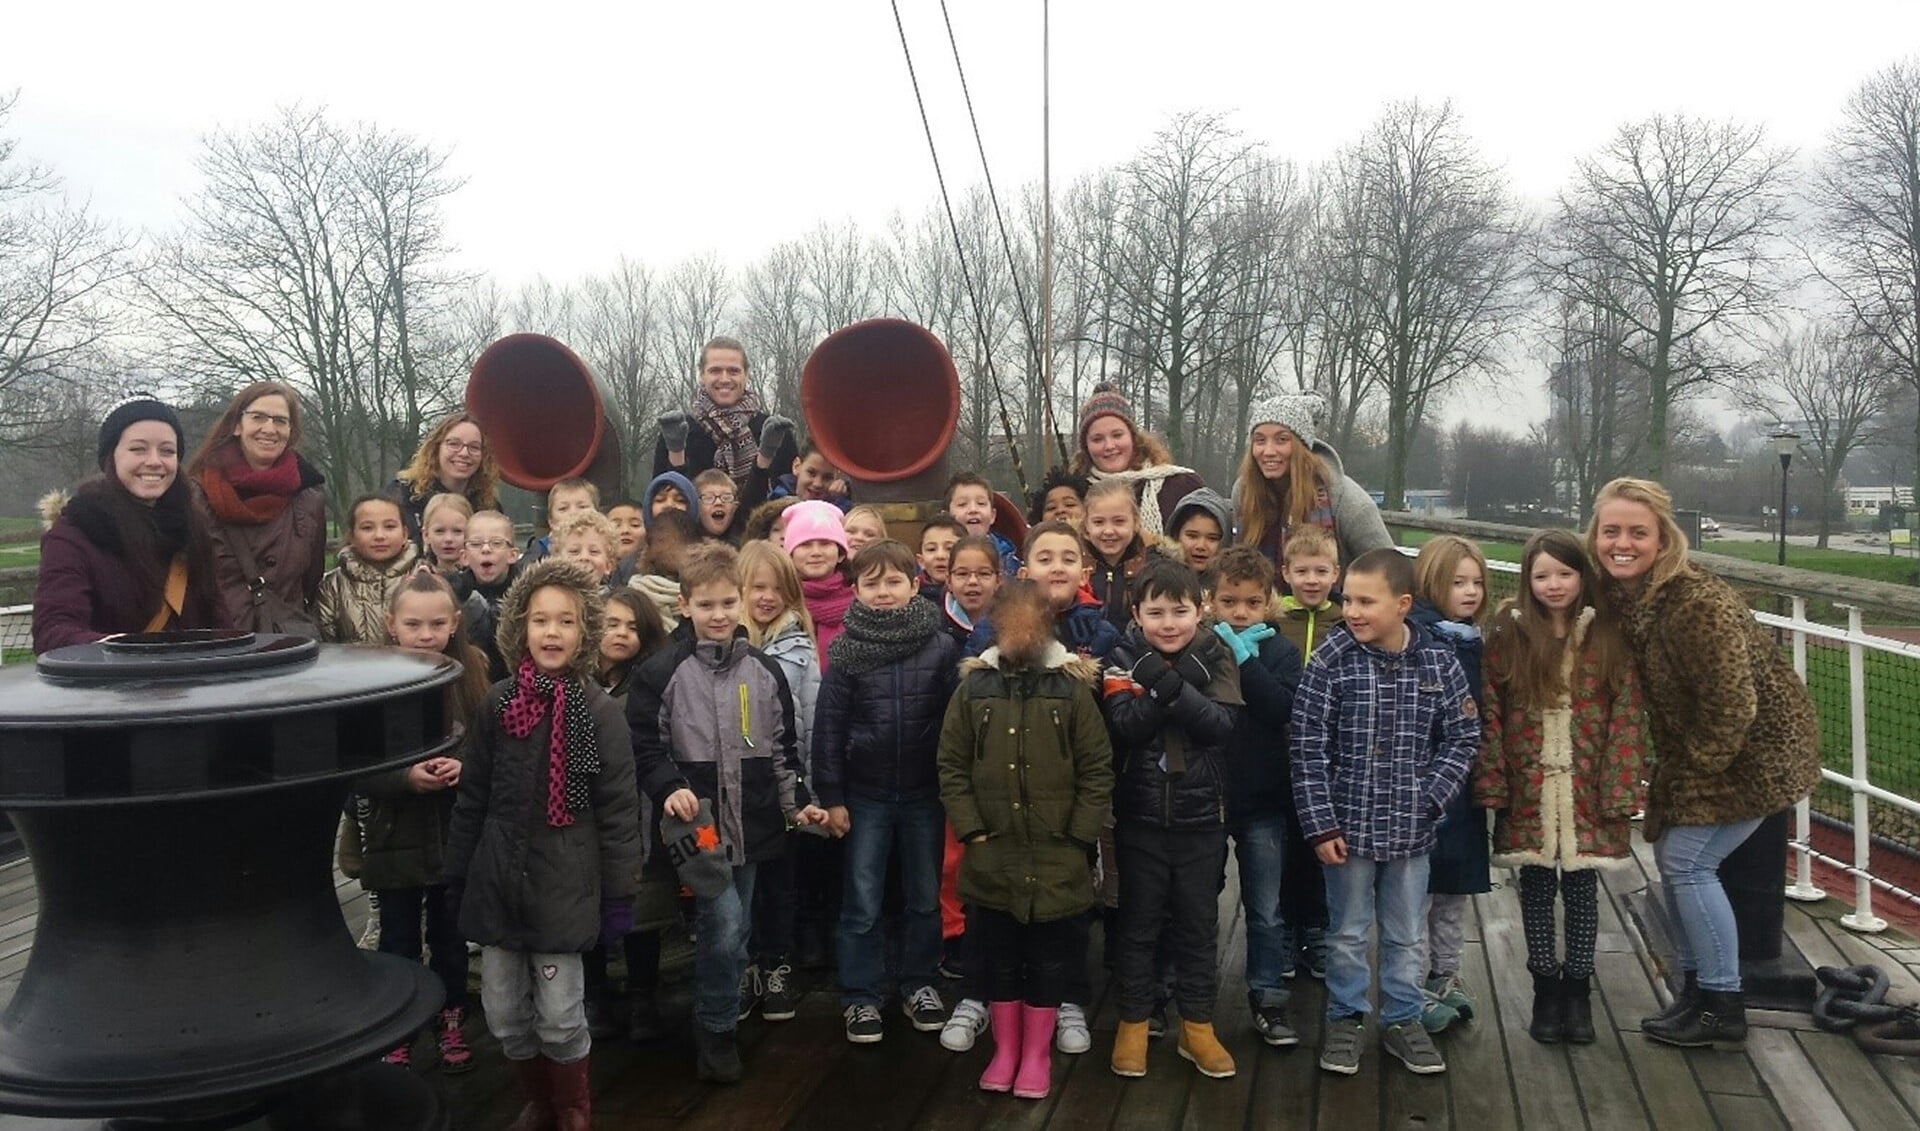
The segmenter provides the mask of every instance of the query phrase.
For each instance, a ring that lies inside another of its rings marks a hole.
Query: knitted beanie
[[[102,471],[110,470],[112,454],[123,432],[133,424],[143,421],[159,421],[168,424],[176,435],[176,450],[184,454],[184,437],[180,421],[175,410],[149,392],[138,391],[121,400],[110,409],[100,428],[97,443],[97,462]]]
[[[1102,383],[1097,385],[1083,405],[1079,417],[1078,434],[1083,447],[1087,430],[1098,417],[1109,415],[1117,416],[1125,420],[1130,427],[1135,427],[1130,404],[1121,392],[1112,384]]]
[[[1289,392],[1283,391],[1255,401],[1251,407],[1248,425],[1249,430],[1262,424],[1278,423],[1284,426],[1303,442],[1310,445],[1317,441],[1325,412],[1325,403],[1319,395],[1311,392]]]
[[[788,508],[785,513],[783,549],[790,554],[797,546],[812,540],[826,540],[837,544],[844,554],[849,552],[842,512],[833,503],[822,500],[807,500]]]

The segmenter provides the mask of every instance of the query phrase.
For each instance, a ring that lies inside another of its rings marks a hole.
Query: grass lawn
[[[1920,797],[1920,762],[1911,753],[1920,745],[1920,660],[1869,650],[1865,653],[1866,717],[1869,779],[1875,786],[1909,797]],[[1852,773],[1852,729],[1848,703],[1848,654],[1846,648],[1809,646],[1807,684],[1819,716],[1821,757],[1824,766],[1842,774]],[[1873,832],[1910,845],[1920,843],[1920,818],[1876,802],[1872,814]],[[1838,787],[1823,785],[1815,793],[1815,807],[1836,817],[1850,819],[1850,795]]]
[[[1787,566],[1895,584],[1912,585],[1920,584],[1920,560],[1910,557],[1788,545]],[[1703,547],[1703,552],[1770,564],[1778,561],[1778,545],[1771,542],[1736,542],[1711,539]]]

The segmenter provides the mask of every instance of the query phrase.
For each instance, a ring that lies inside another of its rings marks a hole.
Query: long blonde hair
[[[1261,474],[1254,459],[1250,439],[1239,468],[1236,491],[1241,544],[1259,547],[1271,530],[1288,528],[1305,522],[1318,505],[1320,491],[1329,485],[1326,465],[1304,440],[1295,434],[1287,473],[1279,482],[1285,485],[1284,493]]]
[[[438,481],[438,457],[441,445],[452,428],[464,422],[482,430],[483,444],[480,465],[463,492],[478,511],[499,509],[497,489],[499,470],[491,445],[485,442],[485,431],[472,415],[463,411],[450,414],[442,419],[428,432],[409,463],[396,477],[418,497],[430,492]]]
[[[1480,570],[1483,587],[1483,599],[1468,623],[1485,628],[1491,603],[1486,596],[1490,580],[1487,561],[1480,547],[1469,539],[1455,535],[1439,534],[1422,546],[1415,561],[1416,581],[1416,595],[1426,600],[1445,618],[1451,619],[1446,612],[1447,600],[1455,574],[1461,561],[1472,560]]]
[[[1671,495],[1660,483],[1650,480],[1622,476],[1605,484],[1596,495],[1585,539],[1586,552],[1595,563],[1601,561],[1597,543],[1599,509],[1609,501],[1624,501],[1645,506],[1653,513],[1660,535],[1660,548],[1647,575],[1646,587],[1650,593],[1688,568],[1687,539],[1674,518]]]
[[[772,571],[776,587],[786,607],[786,614],[794,616],[809,639],[817,643],[815,628],[805,604],[801,579],[790,557],[776,549],[770,542],[760,540],[746,543],[738,553],[738,566],[744,603],[750,599],[749,593],[755,574],[763,566]],[[778,617],[764,629],[756,621],[748,609],[741,619],[753,647],[764,647],[769,630],[780,625],[786,617]]]

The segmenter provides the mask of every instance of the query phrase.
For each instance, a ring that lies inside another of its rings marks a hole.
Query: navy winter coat
[[[1078,657],[1103,663],[1120,641],[1120,632],[1107,619],[1102,605],[1083,586],[1078,602],[1058,615],[1054,622],[1054,637]],[[980,656],[995,643],[991,620],[983,620],[975,625],[965,647],[966,657]]]
[[[895,663],[855,674],[851,664],[832,663],[825,672],[815,709],[812,747],[814,789],[824,807],[845,806],[849,798],[868,801],[918,801],[937,797],[940,793],[936,762],[941,729],[949,700],[957,685],[960,651],[949,635],[936,629],[915,653]]]
[[[1298,647],[1279,634],[1262,642],[1256,655],[1238,668],[1246,710],[1240,713],[1228,749],[1226,791],[1229,820],[1236,823],[1286,816],[1293,808],[1289,752],[1287,742],[1294,695],[1304,667]]]
[[[1114,808],[1117,819],[1185,829],[1223,826],[1227,820],[1226,793],[1228,746],[1243,708],[1239,671],[1227,647],[1209,631],[1197,636],[1186,655],[1199,658],[1209,676],[1204,686],[1185,679],[1176,695],[1163,702],[1132,681],[1130,671],[1151,648],[1135,626],[1112,653],[1103,686],[1102,709],[1111,735],[1116,758]]]
[[[1450,802],[1440,824],[1436,844],[1431,856],[1430,893],[1465,895],[1490,892],[1491,853],[1487,811],[1474,805],[1471,789],[1463,789]],[[1429,631],[1438,643],[1451,647],[1467,679],[1467,687],[1478,709],[1481,700],[1483,640],[1477,627],[1445,619],[1435,607],[1423,600],[1417,600],[1407,619]]]

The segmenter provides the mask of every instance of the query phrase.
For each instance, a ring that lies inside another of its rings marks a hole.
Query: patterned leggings
[[[1597,870],[1560,871],[1546,866],[1524,865],[1519,870],[1519,892],[1530,971],[1548,977],[1563,969],[1554,959],[1557,952],[1554,906],[1557,891],[1565,906],[1566,954],[1563,973],[1573,978],[1592,976],[1597,933]]]

